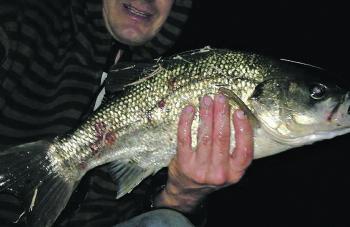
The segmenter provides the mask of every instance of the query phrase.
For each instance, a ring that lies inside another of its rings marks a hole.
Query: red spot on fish
[[[99,151],[99,144],[98,146],[99,142],[99,140],[97,143],[93,143],[89,145],[90,148],[92,152],[92,154],[97,154]]]
[[[94,125],[95,129],[96,135],[99,139],[100,137],[102,138],[105,133],[105,132],[107,128],[107,127],[106,123],[102,122],[98,122]]]
[[[332,118],[332,114],[329,114],[327,118],[327,121],[330,122],[331,122]]]
[[[112,132],[107,132],[105,136],[105,143],[108,145],[113,145],[117,138],[117,137],[116,133]]]
[[[90,144],[89,145],[93,155],[99,157],[101,156],[101,151],[103,150],[102,148],[106,146],[110,146],[114,144],[117,138],[117,137],[116,133],[112,131],[112,130],[106,123],[102,122],[96,122],[95,126],[94,124],[95,132],[95,137],[96,135],[95,141]]]
[[[80,163],[79,164],[79,168],[82,170],[86,169],[87,165],[86,162],[82,162]]]
[[[160,100],[158,103],[158,107],[162,109],[164,108],[166,103],[165,100]]]

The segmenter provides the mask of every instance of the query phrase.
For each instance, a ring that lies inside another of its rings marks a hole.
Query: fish
[[[200,97],[221,93],[227,96],[232,109],[240,108],[247,114],[254,131],[254,159],[265,157],[298,147],[345,134],[350,132],[350,103],[349,92],[332,82],[329,78],[335,78],[328,71],[314,66],[253,53],[206,47],[201,49],[188,51],[168,57],[157,59],[150,63],[130,64],[119,64],[110,70],[106,86],[116,94],[108,96],[100,107],[75,130],[65,135],[58,136],[52,139],[35,141],[8,148],[0,156],[0,191],[8,191],[22,197],[26,206],[25,214],[29,226],[51,226],[66,205],[73,191],[83,176],[90,170],[98,166],[109,163],[112,177],[116,184],[117,199],[129,192],[144,179],[167,166],[176,153],[178,120],[180,112],[189,103],[198,109]],[[192,137],[196,139],[199,117],[197,112],[192,127]],[[138,79],[117,86],[116,81],[134,77]],[[234,147],[234,128],[231,124],[231,147]],[[196,141],[192,140],[192,146],[196,147]]]

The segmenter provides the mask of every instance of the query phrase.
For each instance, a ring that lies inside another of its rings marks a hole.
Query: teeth
[[[127,5],[126,8],[132,13],[136,15],[144,17],[148,17],[152,15],[151,14],[137,10],[137,9],[129,5]]]

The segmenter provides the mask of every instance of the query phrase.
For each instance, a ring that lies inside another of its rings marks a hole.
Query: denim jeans
[[[175,211],[166,209],[159,209],[157,210],[151,211],[140,215],[133,218],[125,222],[118,224],[112,227],[194,227],[186,217],[179,213]]]

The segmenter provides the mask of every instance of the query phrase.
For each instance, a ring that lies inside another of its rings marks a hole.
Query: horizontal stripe
[[[8,51],[9,41],[7,35],[0,25],[0,64],[1,66],[6,59],[8,55]],[[1,82],[1,77],[0,80]]]
[[[35,91],[35,87],[28,87],[27,84],[23,84],[23,82],[30,82],[25,79],[18,82],[10,78],[5,78],[4,84],[7,84],[7,86],[2,88],[6,93],[9,99],[13,101],[21,103],[22,96],[27,96],[22,100],[25,102],[29,102],[33,101],[33,106],[47,105],[51,103],[57,102],[59,96],[66,95],[72,95],[73,98],[77,95],[84,96],[90,96],[95,94],[94,90],[97,90],[97,84],[87,83],[83,81],[79,84],[79,78],[76,79],[74,78],[68,80],[64,80],[57,89],[53,89],[46,95],[38,93],[41,91]],[[51,104],[48,108],[55,106],[57,104]]]
[[[192,4],[192,0],[175,0],[175,3],[173,7],[177,7],[186,8],[188,9],[191,8],[193,3]],[[174,9],[172,10],[178,10],[176,9],[172,8]]]
[[[39,43],[45,45],[40,47],[42,48],[50,48],[48,49],[46,50],[52,50],[54,49],[49,49],[55,47],[57,48],[59,40],[58,41],[56,36],[61,36],[62,34],[62,28],[55,30],[53,30],[51,26],[48,24],[44,23],[45,18],[40,16],[40,15],[35,14],[38,12],[29,12],[26,18],[26,22],[22,27],[24,33],[27,37],[31,38],[35,38],[37,43]]]
[[[51,125],[58,124],[61,120],[64,122],[73,122],[80,118],[80,114],[81,108],[78,108],[76,103],[71,102],[70,105],[76,104],[73,108],[68,108],[63,111],[52,114],[45,116],[37,116],[39,115],[34,116],[27,114],[22,113],[9,108],[3,109],[3,117],[1,121],[5,125],[11,126],[11,123],[13,124],[13,128],[18,128],[20,129],[25,127],[30,128],[36,128],[40,129],[42,127],[47,127]],[[66,108],[70,104],[65,103]],[[18,123],[19,127],[16,127]],[[9,122],[13,120],[14,122]]]
[[[169,23],[165,23],[163,26],[163,28],[169,31],[170,31],[175,34],[180,34],[182,30],[180,28]]]
[[[170,15],[167,20],[167,23],[171,24],[178,27],[182,27],[184,25],[184,21],[185,17],[183,18],[181,19],[183,20],[176,18],[178,17],[176,16],[180,14],[176,14],[174,12],[173,16]]]
[[[20,8],[21,8],[19,4],[15,4],[17,3],[14,1],[3,1],[2,3],[1,1],[0,13],[0,17],[1,19],[10,18],[17,18],[18,13]],[[3,21],[0,21],[0,23],[1,25]],[[17,13],[14,13],[15,12]]]
[[[89,100],[88,96],[84,96],[79,94],[75,95],[67,94],[69,95],[63,95],[58,98],[53,102],[46,104],[38,101],[32,102],[33,100],[27,98],[21,99],[24,96],[17,95],[12,99],[8,99],[5,95],[5,101],[8,107],[14,110],[21,111],[25,113],[30,115],[37,116],[44,115],[42,116],[53,114],[58,110],[72,106],[76,106],[77,108],[80,106],[86,106],[89,104]],[[81,110],[86,108],[80,108]]]
[[[17,32],[18,30],[18,23],[15,21],[13,21],[13,18],[6,18],[2,20],[2,24],[1,22],[3,28],[7,33],[9,37],[15,38],[17,38],[12,36],[13,32]],[[10,41],[14,41],[16,40],[12,40]]]
[[[0,139],[2,143],[4,142],[18,144],[20,139],[20,143],[24,143],[29,141],[38,140],[39,138],[46,137],[54,137],[71,129],[72,126],[76,126],[76,124],[71,124],[71,122],[65,122],[61,121],[59,125],[50,125],[52,126],[46,128],[36,129],[27,128],[18,130],[1,125],[0,126]]]
[[[42,19],[44,19],[45,23],[48,23],[48,30],[46,31],[50,31],[52,29],[58,31],[61,26],[61,21],[60,17],[61,17],[63,12],[69,10],[68,5],[60,7],[60,11],[54,11],[52,7],[50,7],[50,4],[43,4],[42,1],[28,1],[27,5],[26,6],[25,13],[34,11],[43,18],[36,18],[39,20],[38,22]]]
[[[80,80],[90,83],[95,83],[97,79],[96,71],[92,71],[90,68],[85,65],[82,65],[80,58],[85,57],[81,54],[77,53],[71,53],[62,59],[63,63],[51,63],[51,68],[48,61],[47,64],[43,61],[36,61],[33,65],[38,68],[41,68],[41,70],[46,70],[50,74],[41,74],[35,71],[33,73],[35,74],[34,78],[28,78],[35,81],[36,79],[41,81],[45,87],[50,88],[54,88],[64,80],[71,77]],[[28,77],[26,74],[22,76],[22,71],[28,67],[33,70],[32,66],[27,66],[28,62],[26,57],[19,52],[14,53],[12,57],[16,58],[16,61],[12,64],[16,64],[16,67],[12,71],[17,72],[11,76],[20,80],[23,76]],[[53,66],[59,68],[59,70],[52,69],[52,64],[58,64]],[[43,60],[41,56],[35,55],[39,60]],[[70,73],[69,76],[65,74]]]

